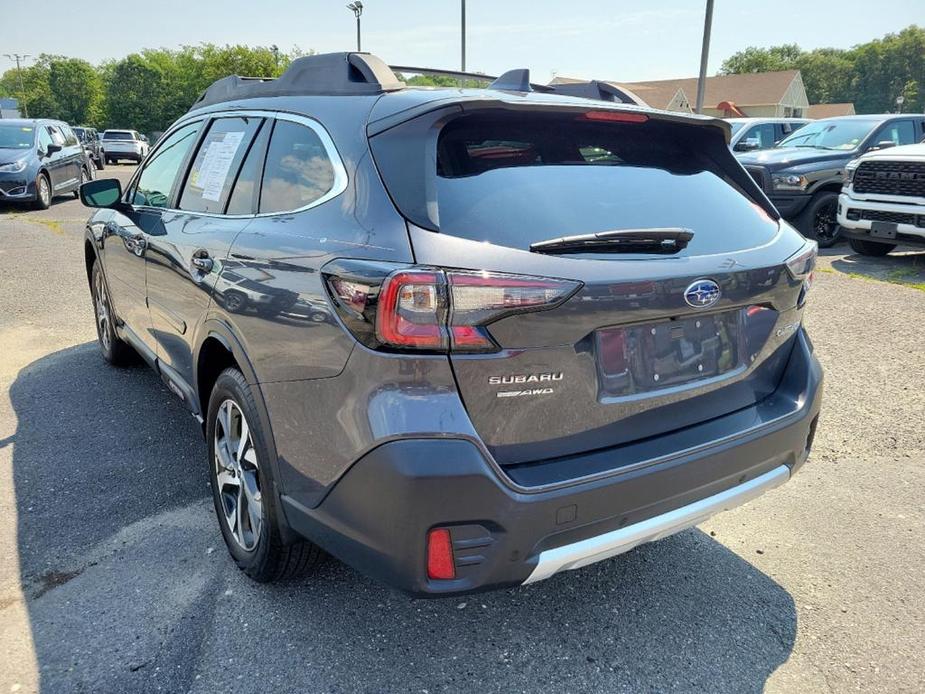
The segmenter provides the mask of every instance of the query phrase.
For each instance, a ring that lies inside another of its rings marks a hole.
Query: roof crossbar
[[[212,104],[238,99],[298,95],[371,95],[402,89],[405,85],[381,59],[368,53],[349,52],[307,56],[294,60],[279,78],[258,78],[233,75],[218,80],[208,87],[191,108],[198,108]]]

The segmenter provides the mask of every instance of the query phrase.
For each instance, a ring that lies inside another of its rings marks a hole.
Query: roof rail
[[[369,95],[401,89],[405,86],[382,60],[370,53],[346,52],[306,56],[293,61],[279,79],[232,76],[219,79],[207,88],[191,108],[197,108],[230,100],[295,95]]]
[[[489,82],[493,81],[497,78],[494,76],[478,73],[411,66],[402,66],[390,65],[390,69],[398,73],[410,73],[431,76],[443,76],[458,79],[468,79]]]
[[[553,84],[547,86],[552,93],[613,102],[618,103],[627,103],[648,107],[647,103],[628,89],[618,87],[610,83],[596,80],[585,82],[580,82]]]

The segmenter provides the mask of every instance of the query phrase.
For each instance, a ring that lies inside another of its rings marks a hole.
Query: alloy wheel
[[[95,302],[96,314],[99,337],[104,349],[108,352],[111,346],[111,314],[107,294],[105,289],[103,277],[101,272],[97,272],[95,283]]]
[[[838,237],[838,225],[836,217],[836,204],[834,201],[819,208],[816,213],[813,222],[813,230],[818,241],[825,242],[832,242]]]
[[[225,521],[232,537],[241,548],[249,552],[255,549],[259,541],[263,520],[263,515],[260,473],[255,449],[249,425],[242,411],[235,401],[226,398],[216,412],[214,450],[214,461],[217,486]]]
[[[44,207],[47,207],[50,203],[50,190],[48,182],[44,175],[41,175],[39,179],[38,190],[40,199]]]

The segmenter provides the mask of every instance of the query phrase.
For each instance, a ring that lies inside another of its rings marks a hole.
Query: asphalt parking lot
[[[824,254],[806,319],[827,375],[825,403],[813,455],[795,480],[748,505],[693,529],[602,563],[531,586],[459,599],[413,600],[330,560],[308,581],[272,586],[254,585],[227,558],[210,505],[202,433],[167,389],[148,368],[112,369],[99,358],[80,243],[88,211],[72,199],[58,199],[48,212],[0,208],[0,639],[0,692],[213,692],[217,691],[334,692],[702,691],[723,692],[922,691],[925,674],[925,527],[922,490],[925,485],[925,350],[925,253],[909,252],[872,261],[854,256],[844,244]],[[132,168],[120,165],[99,173],[127,179]]]

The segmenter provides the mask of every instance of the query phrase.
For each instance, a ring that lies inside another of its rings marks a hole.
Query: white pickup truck
[[[925,142],[870,152],[852,161],[846,166],[843,187],[839,197],[837,218],[854,251],[862,255],[881,256],[888,254],[899,244],[925,246]]]
[[[120,160],[131,160],[138,163],[148,154],[149,144],[146,137],[133,130],[126,130],[108,129],[103,132],[102,143],[106,163],[116,163]]]

